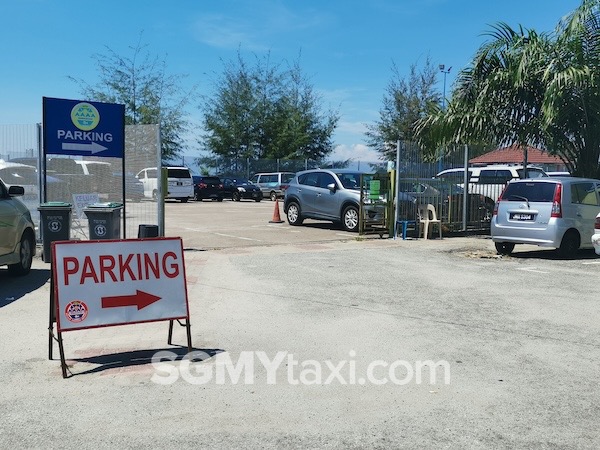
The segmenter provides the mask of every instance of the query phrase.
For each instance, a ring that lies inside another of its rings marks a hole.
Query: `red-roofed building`
[[[522,164],[524,159],[523,147],[514,145],[509,147],[500,148],[474,158],[470,159],[469,163],[473,165],[502,164]],[[527,155],[528,163],[541,166],[547,171],[565,171],[566,167],[560,158],[550,155],[546,152],[536,148],[527,147]]]

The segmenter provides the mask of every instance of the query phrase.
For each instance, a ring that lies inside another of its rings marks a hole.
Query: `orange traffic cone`
[[[269,223],[282,223],[284,222],[281,218],[279,210],[279,206],[278,199],[276,199],[275,203],[275,207],[273,215],[272,220],[269,221]]]

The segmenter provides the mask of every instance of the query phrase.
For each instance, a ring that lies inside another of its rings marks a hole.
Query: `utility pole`
[[[440,64],[439,67],[440,72],[443,73],[443,88],[442,105],[442,109],[445,113],[446,107],[446,78],[452,68],[451,66],[446,69],[445,64]],[[443,153],[443,149],[442,149],[440,157],[438,161],[438,172],[441,172],[443,169],[443,161],[444,157]]]

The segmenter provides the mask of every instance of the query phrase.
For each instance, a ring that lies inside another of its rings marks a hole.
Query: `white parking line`
[[[600,264],[600,261],[594,261],[590,262],[582,262],[583,265],[595,265]]]
[[[527,267],[525,268],[517,268],[517,270],[528,271],[528,272],[541,273],[550,273],[547,271],[538,270],[534,267],[530,267],[532,268]]]
[[[219,236],[226,237],[236,238],[242,240],[254,241],[258,242],[262,242],[261,240],[250,238],[232,235],[220,233],[212,233]]]

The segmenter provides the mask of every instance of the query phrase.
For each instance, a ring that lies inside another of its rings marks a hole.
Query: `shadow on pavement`
[[[549,249],[526,251],[518,251],[518,247],[516,247],[514,252],[509,257],[520,259],[531,259],[554,260],[587,260],[599,258],[593,249],[581,249],[572,257],[564,257],[559,254],[558,250],[553,249]]]
[[[188,353],[187,347],[170,347],[158,349],[129,351],[125,352],[119,352],[83,358],[67,358],[68,370],[70,373],[69,377],[102,372],[111,369],[147,365],[151,363],[155,357],[160,361],[167,363],[177,361],[181,361]],[[199,362],[213,357],[217,354],[226,351],[222,349],[193,349],[194,357],[189,359],[194,362]],[[72,373],[72,363],[83,363],[96,364],[96,367],[80,372]],[[155,355],[160,352],[166,352],[165,358],[159,358]],[[167,354],[171,356],[176,355],[172,360],[166,357]]]
[[[50,269],[34,269],[32,268],[28,275],[16,277],[9,274],[7,269],[0,269],[0,308],[4,307],[23,297],[27,294],[38,289],[50,280]]]

